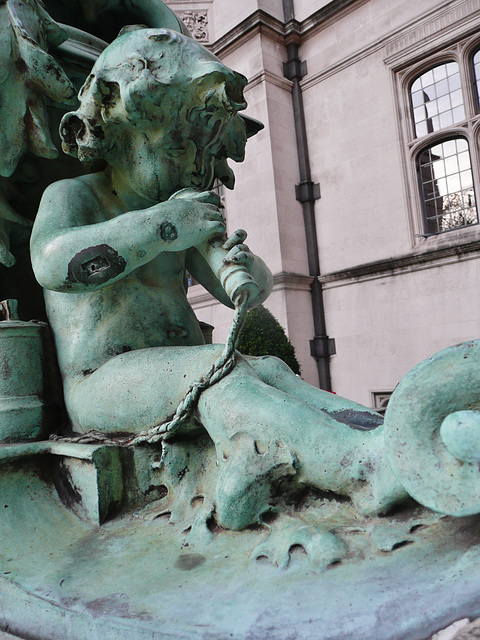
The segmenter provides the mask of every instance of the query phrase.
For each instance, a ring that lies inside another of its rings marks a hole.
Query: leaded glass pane
[[[432,146],[425,150],[419,155],[417,163],[424,207],[426,233],[437,233],[478,223],[478,216],[467,140],[459,137]]]
[[[480,50],[475,53],[473,57],[473,66],[474,70],[475,84],[477,99],[477,105],[480,105]]]
[[[464,119],[465,115],[461,90],[459,68],[457,63],[452,62],[440,65],[428,71],[415,80],[411,88],[411,100],[416,136],[419,137],[447,127]],[[479,74],[480,72],[480,57],[479,59]]]

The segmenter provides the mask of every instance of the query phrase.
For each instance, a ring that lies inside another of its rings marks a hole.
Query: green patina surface
[[[107,434],[136,436],[168,420],[191,385],[207,371],[221,353],[220,345],[204,345],[201,330],[185,296],[186,269],[222,303],[232,306],[240,289],[247,293],[250,307],[261,303],[272,290],[272,275],[264,263],[247,248],[243,230],[224,237],[225,225],[216,194],[210,190],[216,177],[232,188],[234,179],[226,159],[243,160],[247,137],[245,120],[239,115],[246,105],[243,94],[246,81],[193,40],[170,30],[134,29],[122,35],[101,54],[80,93],[81,108],[64,116],[61,127],[65,150],[86,162],[101,159],[108,163],[102,171],[51,185],[44,194],[32,233],[31,250],[34,270],[45,291],[48,315],[54,332],[69,416],[75,432],[99,431]],[[279,487],[289,494],[306,485],[351,496],[361,512],[379,513],[406,496],[385,457],[382,431],[351,428],[351,424],[376,427],[381,419],[368,409],[308,386],[275,358],[252,359],[239,357],[230,375],[203,390],[196,406],[196,418],[216,454],[209,511],[222,527],[237,530],[256,523],[269,508]],[[199,438],[188,431],[175,433],[177,438]]]
[[[350,505],[333,500],[308,500],[253,531],[229,532],[213,527],[208,538],[194,541],[184,529],[186,520],[177,514],[172,524],[167,515],[174,502],[170,496],[113,519],[99,527],[81,521],[60,502],[49,477],[50,459],[34,457],[4,464],[0,492],[2,550],[0,556],[0,619],[4,628],[13,633],[46,640],[194,638],[248,640],[281,639],[316,640],[323,637],[333,640],[403,640],[426,637],[458,617],[479,614],[480,548],[478,544],[478,517],[444,518],[414,506],[387,518],[360,517]],[[317,548],[315,565],[306,563],[306,557],[297,550],[287,551],[293,528],[298,544]],[[266,558],[284,564],[282,550],[290,556],[288,568],[281,570]],[[339,564],[339,543],[349,550]],[[199,501],[191,506],[193,514],[203,507]]]
[[[186,296],[187,271],[223,304],[257,306],[270,295],[273,279],[268,267],[247,247],[242,229],[227,236],[219,199],[212,189],[216,179],[233,189],[235,179],[227,160],[243,161],[247,137],[262,127],[243,117],[245,79],[178,29],[179,22],[163,4],[137,1],[131,6],[170,29],[130,27],[102,52],[79,94],[80,107],[64,116],[60,128],[64,151],[103,169],[49,185],[43,197],[31,237],[31,256],[36,277],[43,288],[63,380],[68,426],[55,436],[79,434],[80,441],[37,441],[53,428],[39,415],[26,422],[17,416],[0,424],[0,529],[1,541],[0,626],[42,640],[109,638],[362,639],[381,633],[384,640],[425,636],[457,617],[479,613],[480,549],[476,533],[480,509],[478,340],[445,350],[411,370],[394,393],[385,420],[367,408],[307,385],[278,359],[236,356],[235,368],[213,384],[205,382],[205,374],[220,358],[222,345],[207,345]],[[60,43],[65,36],[35,0],[10,0],[0,5],[0,27],[9,48],[13,36],[25,64],[24,75],[7,75],[22,88],[13,115],[30,108],[35,127],[19,128],[0,173],[9,177],[26,148],[39,155],[56,154],[42,120],[44,95],[64,102],[71,97],[71,83],[56,62],[49,67],[48,47]],[[43,398],[40,342],[24,354],[13,344],[4,349],[0,383],[15,398],[19,380],[25,380],[25,397]],[[130,446],[168,420],[196,383],[201,392],[189,405],[189,418],[153,446]],[[80,2],[88,18],[121,6],[120,1]],[[1,260],[8,264],[8,233],[23,223],[6,211],[0,216],[9,221]],[[0,111],[7,133],[16,129],[4,111]],[[6,337],[12,326],[1,326]]]

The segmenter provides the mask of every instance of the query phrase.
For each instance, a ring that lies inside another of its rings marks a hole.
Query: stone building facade
[[[480,228],[476,204],[480,196],[480,97],[480,0],[334,0],[330,2],[319,0],[172,0],[167,3],[181,15],[193,32],[229,65],[248,77],[248,113],[263,122],[266,128],[248,143],[246,163],[236,166],[236,191],[224,193],[229,230],[246,228],[251,248],[265,259],[274,273],[275,285],[267,306],[282,323],[295,347],[305,380],[313,384],[329,385],[337,393],[371,406],[382,406],[402,376],[416,364],[446,346],[480,336]],[[216,303],[198,284],[190,287],[190,299],[200,319],[215,326],[214,341],[225,339],[232,313]]]

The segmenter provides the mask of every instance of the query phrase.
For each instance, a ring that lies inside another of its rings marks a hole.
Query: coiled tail
[[[398,480],[412,497],[425,506],[435,511],[454,516],[465,516],[480,512],[480,339],[463,343],[443,350],[413,368],[401,381],[392,396],[385,415],[385,440],[389,461]]]

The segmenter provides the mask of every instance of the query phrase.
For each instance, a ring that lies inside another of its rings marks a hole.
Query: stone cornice
[[[273,275],[274,290],[283,289],[289,289],[309,291],[314,278],[311,276],[287,272],[281,272]]]
[[[262,33],[286,45],[293,42],[300,44],[303,40],[312,36],[318,31],[328,26],[333,20],[337,20],[370,0],[333,0],[301,22],[295,19],[284,23],[261,9],[257,10],[213,43],[208,47],[212,52],[221,57],[229,54],[254,35]]]
[[[344,17],[370,0],[334,0],[312,14],[300,23],[300,33],[302,41],[313,36],[319,31],[329,26],[332,22]]]
[[[408,52],[411,57],[417,49],[423,49],[427,42],[434,47],[433,38],[444,40],[448,32],[460,28],[464,30],[471,25],[471,29],[477,28],[480,0],[445,0],[445,2],[385,34],[381,38],[354,52],[312,76],[307,76],[301,83],[303,89],[307,89],[334,74],[381,49],[385,49],[386,56],[385,61],[390,66],[398,65]],[[217,55],[223,57],[234,51],[257,34],[262,34],[285,45],[295,42],[300,44],[369,1],[370,0],[334,0],[318,10],[302,21],[292,20],[284,23],[262,10],[257,10],[208,47]]]
[[[264,70],[250,77],[245,92],[254,87],[265,82],[272,84],[287,91],[291,92],[293,83],[289,80],[283,77],[278,76],[268,71]]]
[[[367,263],[350,268],[322,275],[319,279],[325,289],[348,285],[357,282],[395,276],[410,272],[433,268],[462,261],[480,258],[480,239],[468,243],[446,247],[424,252],[416,252],[403,256]]]
[[[264,34],[273,39],[283,43],[285,42],[285,29],[283,23],[269,14],[262,10],[257,10],[209,46],[209,49],[216,55],[222,58],[231,53],[255,35],[260,34]]]
[[[346,286],[356,282],[396,276],[411,272],[422,270],[474,259],[480,259],[480,239],[469,242],[422,252],[419,251],[393,258],[376,261],[329,273],[319,276],[319,280],[326,289],[342,286]],[[273,277],[273,291],[286,290],[309,291],[313,280],[313,276],[287,272],[278,272]],[[214,297],[200,285],[196,285],[189,290],[188,300],[194,306],[200,306],[217,302]]]
[[[434,49],[437,42],[439,46],[445,46],[445,41],[449,36],[454,39],[457,30],[466,36],[469,28],[471,32],[478,28],[478,16],[480,4],[479,0],[446,0],[445,2],[387,33],[380,38],[362,48],[355,51],[315,74],[307,76],[301,83],[302,89],[307,90],[316,84],[341,71],[362,59],[384,48],[386,55],[384,62],[395,69],[405,62],[411,64],[413,55],[418,52],[425,56],[425,48]],[[317,26],[317,30],[328,26],[328,20]],[[302,38],[306,37],[305,21],[302,25]],[[330,20],[338,19],[338,15],[334,15]],[[313,31],[308,33],[308,37],[313,36]],[[359,3],[349,9],[355,9]]]
[[[334,0],[315,12],[305,20],[301,22],[295,19],[284,23],[261,9],[257,10],[213,43],[208,47],[214,54],[221,57],[227,55],[236,49],[253,36],[261,33],[286,45],[294,42],[298,44],[306,38],[310,37],[320,30],[326,27],[330,22],[346,15],[369,0]]]
[[[451,40],[458,38],[457,32],[460,31],[463,36],[467,35],[468,30],[473,31],[478,30],[478,15],[480,11],[480,0],[450,0],[443,5],[432,10],[421,19],[416,20],[403,30],[387,44],[385,63],[390,66],[396,68],[403,63],[407,57],[407,63],[411,65],[412,58],[417,51],[420,55],[424,55],[425,46],[428,45],[430,49],[434,49],[437,41],[442,48],[450,35]]]

